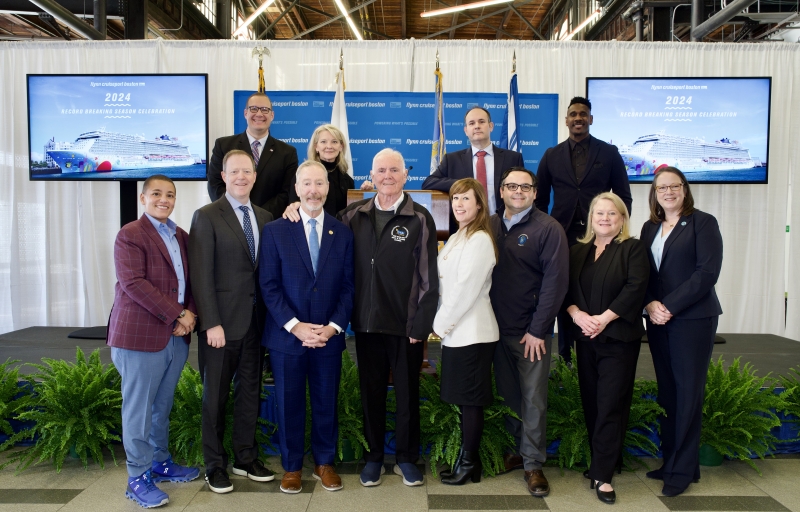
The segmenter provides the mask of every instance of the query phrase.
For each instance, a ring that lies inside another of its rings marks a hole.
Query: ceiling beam
[[[454,29],[457,29],[477,22],[481,22],[486,19],[506,12],[512,8],[508,6],[476,18],[472,18],[467,21],[446,29],[441,30],[432,34],[429,34],[421,39],[430,39]],[[525,0],[515,5],[519,7],[534,1],[532,0]],[[517,37],[504,31],[502,32],[514,39],[520,39]],[[486,24],[495,30],[502,30],[497,27]],[[445,3],[440,0],[439,3]]]
[[[457,12],[452,15],[451,25],[451,29],[448,36],[450,40],[455,38],[456,31],[453,27],[457,24],[459,16],[460,13]],[[462,0],[455,0],[454,5],[457,6],[461,4]]]
[[[299,0],[293,0],[291,4],[280,13],[262,32],[258,35],[256,39],[260,39],[264,38],[269,31],[285,16],[295,7]],[[296,33],[298,31],[292,30]]]
[[[28,0],[32,3],[54,17],[72,30],[82,35],[88,39],[97,40],[104,40],[105,36],[98,31],[92,26],[77,18],[74,14],[64,7],[52,0]]]
[[[505,27],[505,26],[508,22],[509,18],[513,11],[510,9],[504,14],[503,18],[500,23],[495,37],[497,39],[501,39],[502,32],[501,32]]]
[[[400,5],[401,27],[401,39],[407,39],[407,9],[406,0],[400,0]]]
[[[339,14],[339,15],[308,29],[307,30],[296,35],[291,39],[294,40],[315,31],[336,21],[344,18],[344,14]],[[350,14],[369,5],[373,4],[376,0],[366,0],[365,2],[355,7],[349,9],[346,13]]]
[[[505,35],[511,38],[515,39],[519,39],[519,38],[497,27],[481,20],[483,19],[477,20],[473,16],[469,14],[465,11],[458,13],[454,14],[454,16],[465,16],[467,19],[479,22],[480,24],[485,26],[495,31],[499,30]],[[443,0],[437,0],[438,3],[446,7],[451,7],[451,5],[447,3]],[[453,25],[450,29],[445,30],[445,32],[449,30],[453,31],[463,25],[459,25],[457,26]],[[533,0],[528,0],[530,1],[523,2],[519,4],[520,6]],[[459,3],[453,5],[460,5],[460,1]],[[499,12],[504,12],[505,8],[503,11],[496,11]],[[511,7],[509,5],[506,9]]]
[[[516,13],[521,20],[527,25],[540,40],[544,40],[545,38],[541,34],[532,24],[516,7],[512,5],[511,10]]]

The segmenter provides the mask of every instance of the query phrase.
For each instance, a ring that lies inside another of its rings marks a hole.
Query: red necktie
[[[487,180],[486,167],[484,158],[487,152],[482,150],[476,153],[477,158],[476,167],[476,179],[481,183],[485,190],[488,194]]]

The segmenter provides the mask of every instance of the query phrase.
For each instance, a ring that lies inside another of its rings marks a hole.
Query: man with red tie
[[[504,208],[502,200],[498,203],[500,196],[499,188],[502,174],[511,167],[524,167],[524,161],[521,153],[497,147],[492,142],[490,137],[494,126],[489,111],[479,106],[475,106],[467,111],[464,120],[464,131],[472,147],[446,154],[436,171],[423,182],[422,189],[429,190],[437,190],[447,193],[456,181],[463,178],[474,178],[483,184],[488,196],[490,214]],[[450,228],[453,233],[458,226],[451,212]]]

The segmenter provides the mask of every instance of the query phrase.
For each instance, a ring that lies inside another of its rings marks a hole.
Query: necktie
[[[314,272],[316,274],[320,248],[319,245],[319,240],[316,228],[317,221],[314,219],[309,219],[310,230],[309,237],[309,245],[310,255]]]
[[[488,193],[487,181],[486,166],[484,157],[488,152],[481,150],[476,153],[477,160],[475,168],[476,172],[476,179],[480,182],[484,189]]]
[[[254,160],[255,167],[257,167],[259,162],[260,156],[259,148],[261,144],[260,141],[256,140],[251,144],[253,158]]]
[[[243,230],[248,243],[250,253],[253,264],[255,264],[255,248],[254,237],[252,229],[251,220],[249,214],[249,208],[246,206],[240,206],[239,209],[244,213],[243,218]]]

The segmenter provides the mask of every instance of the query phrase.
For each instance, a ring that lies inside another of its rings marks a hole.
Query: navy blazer
[[[721,271],[723,256],[723,242],[717,221],[714,216],[695,209],[693,214],[681,217],[667,239],[663,249],[660,270],[656,268],[650,247],[659,230],[660,223],[645,222],[641,231],[641,240],[646,245],[651,268],[650,279],[645,300],[647,304],[655,299],[664,304],[674,318],[695,319],[722,315],[722,309],[714,288]]]
[[[279,219],[265,226],[262,233],[259,273],[259,282],[268,313],[261,344],[270,349],[293,355],[302,355],[306,350],[301,341],[282,327],[294,317],[303,322],[325,325],[332,321],[344,330],[348,326],[353,306],[354,290],[353,234],[345,225],[325,212],[316,274],[314,273],[303,223]],[[328,340],[325,350],[343,351],[345,347],[345,334],[343,332]]]
[[[590,250],[594,248],[594,239],[587,243],[578,243],[570,248],[570,279],[569,290],[565,300],[565,306],[576,305],[580,310],[592,315],[598,315],[609,309],[621,317],[609,323],[596,340],[603,341],[608,337],[622,341],[639,341],[645,332],[641,314],[650,271],[645,253],[645,246],[640,240],[629,238],[619,243],[611,242],[600,259],[596,261],[591,296],[586,296],[580,284],[580,276]],[[577,325],[571,324],[577,339],[583,338],[581,330]]]
[[[561,224],[565,231],[569,230],[578,202],[584,219],[588,218],[589,205],[595,196],[603,192],[612,191],[621,198],[630,213],[632,201],[629,182],[624,163],[616,147],[589,135],[589,151],[583,178],[578,183],[572,166],[569,139],[546,150],[541,160],[537,171],[538,187],[535,203],[538,209],[549,214]],[[551,188],[554,192],[552,212],[550,210]]]

